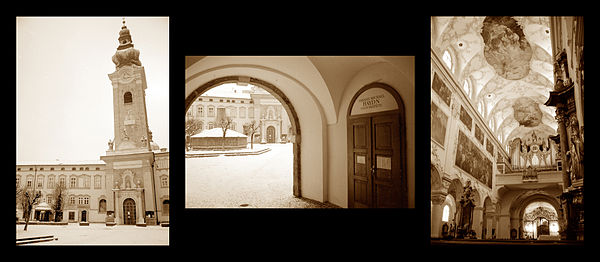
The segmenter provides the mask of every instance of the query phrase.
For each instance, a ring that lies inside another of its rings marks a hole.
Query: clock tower
[[[108,76],[112,84],[114,120],[114,139],[109,140],[106,156],[100,156],[106,164],[105,174],[106,178],[106,185],[112,188],[107,205],[107,223],[113,221],[117,224],[128,224],[142,226],[156,223],[157,204],[155,187],[154,168],[155,156],[150,145],[152,139],[148,124],[145,100],[146,80],[144,68],[139,59],[139,50],[135,49],[131,37],[130,32],[123,19],[123,25],[119,33],[119,44],[112,60],[115,65],[115,71]]]

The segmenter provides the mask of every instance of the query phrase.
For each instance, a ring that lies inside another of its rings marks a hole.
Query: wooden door
[[[372,147],[372,163],[373,189],[373,207],[391,208],[402,207],[403,205],[402,189],[404,185],[402,177],[401,162],[399,122],[397,114],[389,114],[385,115],[375,116],[371,118]]]
[[[136,223],[136,209],[135,202],[133,199],[129,198],[123,202],[123,218],[124,224],[131,225],[135,225]]]
[[[81,213],[81,222],[86,222],[87,220],[87,216],[86,218],[87,213],[84,209]]]
[[[349,134],[351,151],[348,156],[351,160],[349,182],[349,191],[348,198],[349,207],[363,208],[372,206],[372,187],[371,164],[371,118],[367,117],[351,119]]]
[[[269,126],[267,129],[267,143],[275,143],[275,128],[273,126]]]
[[[385,208],[395,208],[404,206],[403,188],[404,186],[401,167],[401,150],[398,114],[385,114],[377,116],[354,118],[350,120],[351,127],[349,131],[351,152],[348,157],[351,161],[349,183],[349,207],[362,208],[366,207]]]

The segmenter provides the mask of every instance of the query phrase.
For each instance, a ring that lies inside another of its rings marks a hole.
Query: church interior
[[[493,242],[497,243],[566,242],[582,243],[584,232],[583,190],[584,186],[584,108],[583,17],[524,17],[489,16],[485,17],[431,17],[431,228],[430,235],[432,244]]]

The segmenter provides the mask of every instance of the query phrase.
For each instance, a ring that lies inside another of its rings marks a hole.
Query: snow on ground
[[[248,204],[248,208],[254,207],[265,208],[320,208],[325,206],[315,201],[309,201],[293,196],[293,144],[257,144],[254,148],[267,146],[271,148],[271,151],[259,155],[239,156],[225,156],[198,158],[186,158],[186,208],[222,208],[239,207],[243,204]]]
[[[67,225],[29,225],[27,231],[23,231],[24,225],[16,225],[16,238],[36,237],[48,235],[52,235],[59,240],[27,244],[28,245],[169,245],[169,227],[154,226],[140,227],[128,225],[117,225],[109,227],[102,223],[90,223],[89,226],[81,226],[77,223],[70,223]]]

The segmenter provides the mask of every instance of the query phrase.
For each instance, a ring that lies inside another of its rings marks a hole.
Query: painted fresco
[[[486,148],[489,153],[493,156],[494,155],[493,151],[494,153],[494,145],[490,142],[489,138],[486,142]]]
[[[482,131],[480,127],[477,125],[475,125],[475,136],[478,141],[483,145],[484,140],[484,136]]]
[[[491,188],[493,168],[492,170],[492,163],[466,135],[461,131],[459,131],[458,141],[456,154],[455,165],[457,166],[484,184]]]
[[[437,73],[434,73],[433,83],[432,84],[432,88],[445,103],[449,106],[450,106],[451,96],[451,92],[441,80],[438,76]]]
[[[470,131],[472,128],[472,119],[468,112],[461,106],[460,115],[460,119],[468,128]]]
[[[448,117],[436,104],[432,102],[431,105],[431,135],[432,139],[438,143],[443,146],[445,141],[445,137]]]

